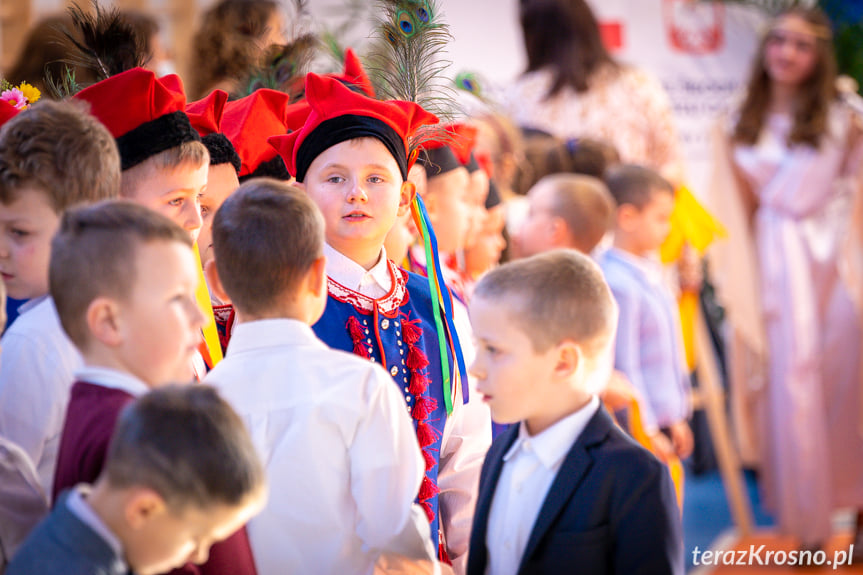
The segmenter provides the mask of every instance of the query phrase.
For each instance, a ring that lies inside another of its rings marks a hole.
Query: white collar
[[[609,254],[641,272],[648,282],[654,285],[660,285],[664,283],[663,274],[663,268],[661,263],[655,259],[647,257],[638,256],[615,247],[611,247],[607,252]]]
[[[593,395],[588,403],[577,411],[567,416],[540,433],[533,436],[529,435],[524,421],[520,422],[518,438],[504,456],[504,461],[508,461],[521,449],[532,450],[543,465],[550,470],[557,469],[566,455],[572,447],[600,406],[599,396]]]
[[[336,282],[352,290],[365,295],[369,295],[366,288],[373,282],[385,294],[389,292],[392,287],[392,280],[390,274],[386,252],[383,246],[377,262],[369,271],[325,242],[324,253],[327,259],[326,268],[327,275]]]
[[[112,549],[117,557],[123,558],[123,548],[122,543],[119,539],[96,513],[86,500],[85,496],[89,495],[90,490],[90,486],[85,484],[79,484],[70,491],[66,500],[67,509],[82,522],[92,529]]]
[[[101,386],[124,391],[135,397],[146,394],[150,389],[148,385],[131,374],[119,371],[111,368],[96,366],[85,366],[75,372],[76,380],[99,385]]]
[[[232,331],[232,336],[228,346],[226,356],[231,356],[248,351],[268,347],[291,345],[323,345],[308,325],[298,320],[285,318],[275,318],[250,321],[237,324]]]
[[[17,309],[19,315],[23,314],[45,301],[50,297],[48,295],[44,295],[29,300],[20,305]]]

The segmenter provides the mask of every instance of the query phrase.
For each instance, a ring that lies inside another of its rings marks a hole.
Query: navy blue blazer
[[[131,571],[126,567],[123,561],[103,539],[69,510],[65,500],[71,492],[67,491],[60,496],[53,510],[33,531],[13,557],[5,575],[131,575]]]
[[[673,485],[666,467],[616,426],[604,407],[600,407],[565,457],[542,505],[529,537],[518,571],[519,575],[556,574],[684,574],[682,529]],[[495,440],[487,455],[481,472],[479,494],[472,528],[467,575],[485,575],[488,558],[486,539],[491,502],[503,467],[503,457],[517,438],[519,426],[514,425]]]

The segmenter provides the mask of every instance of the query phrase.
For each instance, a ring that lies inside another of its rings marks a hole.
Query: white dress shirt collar
[[[94,366],[85,366],[75,372],[75,376],[76,380],[99,385],[105,387],[124,391],[136,397],[146,394],[150,389],[145,383],[134,376],[111,368]]]
[[[44,295],[39,297],[31,299],[27,301],[20,305],[17,309],[19,315],[23,314],[32,309],[41,303],[48,299],[49,295]]]
[[[328,244],[324,245],[324,254],[327,258],[326,269],[328,277],[345,287],[375,299],[383,297],[391,291],[392,283],[386,251],[382,246],[380,256],[377,262],[369,271]]]
[[[657,260],[652,258],[638,256],[614,247],[608,249],[608,254],[612,255],[626,264],[634,268],[642,274],[651,285],[664,285],[663,265]]]
[[[227,350],[226,356],[231,356],[248,351],[268,347],[275,347],[287,345],[315,344],[325,346],[316,336],[310,326],[298,320],[283,318],[274,318],[239,323],[235,326]]]
[[[532,436],[528,433],[524,420],[520,423],[518,437],[503,458],[505,462],[509,460],[519,451],[523,449],[532,449],[540,461],[548,470],[556,470],[560,465],[574,443],[586,427],[588,423],[599,408],[600,404],[598,397],[594,395],[586,405],[577,411],[567,416],[540,433]]]
[[[66,504],[69,511],[98,535],[114,552],[118,558],[123,558],[123,548],[122,543],[119,539],[96,513],[84,498],[89,494],[90,488],[87,484],[79,484],[70,491],[66,500]]]

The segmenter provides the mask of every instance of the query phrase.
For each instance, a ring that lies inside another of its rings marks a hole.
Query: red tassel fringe
[[[430,450],[425,449],[422,451],[425,462],[425,470],[428,471],[432,469],[437,463],[435,458],[433,454]]]
[[[421,396],[426,390],[430,381],[426,375],[416,370],[412,370],[411,379],[409,388],[409,392],[415,396]]]
[[[402,321],[402,326],[403,338],[406,343],[410,345],[416,344],[422,336],[422,329],[418,326],[419,320],[409,320],[406,316]]]
[[[346,326],[353,343],[353,353],[361,357],[368,359],[370,358],[370,354],[364,340],[364,329],[357,318],[354,316],[350,316]]]
[[[426,475],[422,481],[420,489],[418,498],[421,502],[429,499],[433,497],[439,493],[439,489]]]
[[[417,437],[420,447],[424,449],[432,444],[437,440],[434,432],[428,424],[420,421],[417,426]]]
[[[425,368],[429,365],[429,361],[423,352],[417,346],[409,345],[408,353],[405,366],[412,370],[421,370]]]
[[[415,404],[412,409],[411,414],[414,419],[420,421],[425,420],[429,415],[432,412],[436,409],[437,405],[436,399],[424,396],[421,396],[416,398]]]

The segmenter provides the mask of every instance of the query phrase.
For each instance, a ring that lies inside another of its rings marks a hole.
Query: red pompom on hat
[[[212,92],[203,99],[187,104],[186,112],[191,124],[201,137],[202,143],[207,147],[210,157],[210,165],[231,164],[239,174],[241,167],[241,160],[236,150],[230,141],[222,132],[221,124],[228,97],[228,93],[217,89]]]
[[[190,141],[200,141],[200,137],[191,124],[185,110],[186,99],[181,79],[176,74],[158,78],[153,72],[140,68],[134,68],[103,80],[78,92],[74,98],[90,102],[91,113],[104,124],[116,139],[121,158],[122,169],[126,170],[157,154]]]
[[[290,176],[277,152],[267,142],[268,137],[288,132],[287,121],[288,114],[293,110],[305,107],[304,103],[290,105],[290,96],[282,92],[269,89],[260,89],[245,97],[226,104],[222,124],[222,129],[237,151],[241,160],[240,178],[247,178],[259,176],[269,176],[286,181]]]
[[[16,116],[21,110],[6,102],[0,101],[0,127],[1,127],[12,118]]]
[[[306,76],[305,93],[308,106],[307,113],[299,109],[292,116],[287,128],[296,128],[294,132],[284,135],[273,136],[268,139],[284,160],[289,172],[302,182],[312,161],[325,150],[344,141],[364,137],[375,137],[384,144],[398,163],[402,175],[406,180],[409,163],[408,156],[408,141],[420,126],[438,123],[438,118],[415,103],[395,100],[379,101],[353,91],[337,79],[311,73]]]

